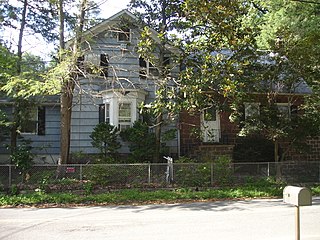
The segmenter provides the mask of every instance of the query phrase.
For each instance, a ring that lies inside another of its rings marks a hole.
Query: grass
[[[45,207],[49,206],[88,205],[112,205],[135,204],[168,203],[195,201],[210,201],[215,200],[238,199],[263,198],[277,198],[282,197],[282,194],[285,184],[279,184],[263,181],[264,182],[248,183],[247,185],[235,187],[226,187],[218,189],[206,189],[198,191],[197,189],[189,188],[183,188],[168,190],[154,190],[150,191],[138,189],[119,190],[106,193],[94,194],[77,194],[68,192],[56,193],[48,193],[41,191],[15,195],[10,195],[0,194],[0,207],[34,206],[40,206]],[[314,195],[320,195],[320,186],[310,187]]]

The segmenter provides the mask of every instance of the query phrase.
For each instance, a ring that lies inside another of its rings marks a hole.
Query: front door
[[[201,118],[201,128],[203,136],[203,141],[206,142],[219,142],[220,140],[221,135],[220,130],[220,117],[218,112],[214,106],[203,111]]]

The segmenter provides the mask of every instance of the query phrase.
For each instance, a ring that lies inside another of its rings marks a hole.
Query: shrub
[[[221,156],[217,158],[214,163],[214,177],[215,183],[221,186],[228,185],[230,185],[233,181],[233,176],[232,161],[230,157],[226,156]]]
[[[126,129],[120,132],[120,137],[121,135],[122,140],[129,143],[129,148],[131,153],[129,157],[130,162],[149,162],[153,157],[155,153],[155,137],[154,133],[150,133],[149,130],[149,126],[144,122],[140,121],[136,121],[131,128]]]
[[[104,158],[104,160],[108,162],[112,161],[115,156],[117,152],[117,151],[121,146],[117,139],[118,137],[118,129],[115,127],[109,124],[110,123],[102,122],[104,123],[99,123],[94,129],[90,137],[93,141],[91,142],[93,146],[99,149],[100,153]]]
[[[211,184],[211,165],[206,163],[202,164],[194,164],[194,163],[193,159],[185,157],[181,157],[180,159],[175,162],[175,170],[174,179],[177,184],[182,186],[185,187],[201,187],[210,186]]]
[[[10,161],[15,165],[22,177],[22,182],[29,179],[30,178],[29,171],[32,167],[34,163],[33,161],[34,155],[31,151],[32,148],[29,143],[25,141],[26,142],[22,142],[22,144],[16,147],[13,152],[10,156]]]
[[[260,136],[252,135],[254,136],[240,137],[237,139],[237,143],[234,148],[233,153],[233,160],[236,162],[267,162],[274,161],[274,146],[272,142],[272,141],[266,139]]]

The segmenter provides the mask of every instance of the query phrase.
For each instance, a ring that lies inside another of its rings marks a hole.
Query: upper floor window
[[[100,54],[92,53],[88,53],[88,54],[81,56],[77,58],[77,67],[78,75],[82,76],[86,76],[86,74],[98,74],[101,76],[107,77],[108,75],[109,60],[109,56],[108,55],[104,53],[99,55]]]
[[[109,61],[109,56],[106,54],[100,54],[100,65],[101,69],[100,72],[100,76],[108,77],[108,73]]]
[[[139,73],[140,79],[144,79],[151,78],[159,76],[159,72],[157,68],[151,63],[150,62],[145,60],[144,58],[140,57],[139,60],[139,66],[140,68]]]
[[[131,40],[131,32],[130,28],[124,27],[122,27],[118,32],[118,42],[130,42]]]
[[[278,115],[280,117],[287,118],[291,118],[296,114],[298,113],[298,107],[289,103],[277,103]]]

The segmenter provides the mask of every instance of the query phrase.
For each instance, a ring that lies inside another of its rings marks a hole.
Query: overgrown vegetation
[[[128,160],[133,163],[140,162],[140,163],[145,162],[151,162],[155,153],[155,134],[150,132],[148,124],[144,122],[140,121],[136,121],[133,126],[122,131],[120,133],[122,140],[129,143],[130,154]]]
[[[166,190],[160,190],[150,191],[134,189],[124,190],[110,191],[106,193],[94,194],[92,185],[88,184],[85,185],[85,190],[82,194],[78,194],[69,192],[53,193],[48,193],[41,191],[24,194],[10,195],[0,194],[0,206],[26,206],[37,205],[37,206],[78,204],[83,205],[97,205],[120,204],[142,204],[153,203],[195,201],[214,200],[236,199],[259,198],[265,198],[282,197],[283,189],[285,185],[282,183],[277,183],[269,179],[263,179],[253,183],[252,181],[242,186],[236,187],[228,187],[217,189],[205,189],[201,190],[192,188],[185,188]],[[314,195],[320,194],[320,186],[318,185],[311,187],[311,189]]]

